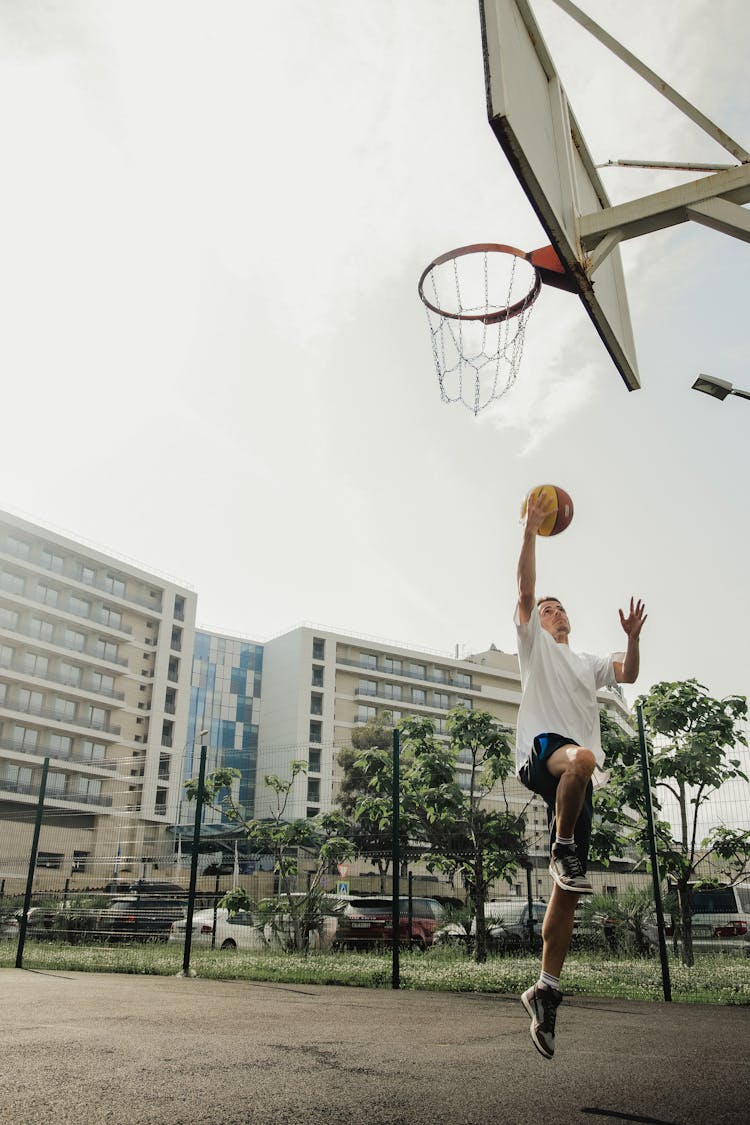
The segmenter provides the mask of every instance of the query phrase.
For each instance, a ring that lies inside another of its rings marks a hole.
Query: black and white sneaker
[[[557,843],[552,847],[549,871],[556,884],[565,890],[581,894],[593,894],[593,886],[583,871],[581,864],[574,846]]]
[[[522,1003],[531,1019],[530,1034],[535,1046],[541,1055],[547,1059],[551,1059],[554,1053],[555,1043],[555,1028],[556,1012],[563,998],[562,992],[552,988],[542,988],[536,983],[521,996]]]

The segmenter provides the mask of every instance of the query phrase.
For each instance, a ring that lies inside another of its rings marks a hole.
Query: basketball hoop
[[[476,415],[507,392],[515,382],[521,363],[528,320],[544,279],[560,285],[564,270],[551,247],[528,253],[503,244],[483,243],[458,248],[441,255],[428,265],[420,277],[418,291],[427,311],[434,359],[442,400],[448,403],[461,402]]]

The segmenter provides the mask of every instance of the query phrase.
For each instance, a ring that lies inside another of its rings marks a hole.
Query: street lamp
[[[730,395],[733,395],[747,399],[750,399],[750,392],[739,389],[735,389],[731,383],[727,381],[703,374],[700,375],[692,386],[692,389],[696,390],[722,401]]]

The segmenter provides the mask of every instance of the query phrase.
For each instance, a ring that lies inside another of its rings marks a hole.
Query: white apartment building
[[[172,836],[165,830],[176,821],[183,757],[188,727],[190,678],[197,597],[191,590],[7,513],[0,513],[0,873],[14,875],[16,858],[27,863],[44,759],[49,758],[44,817],[40,840],[40,866],[68,872],[84,886],[112,875],[112,864],[137,877],[142,861],[172,848]]]
[[[494,648],[461,659],[308,626],[302,626],[264,644],[262,704],[258,751],[258,780],[256,788],[256,816],[267,816],[274,798],[261,784],[264,773],[287,778],[294,758],[308,762],[308,772],[297,777],[285,815],[289,819],[314,815],[333,806],[337,782],[336,750],[351,745],[352,730],[388,711],[394,722],[413,715],[432,718],[437,735],[447,734],[447,713],[458,704],[487,712],[513,729],[521,696],[518,656]],[[511,811],[526,812],[530,849],[545,867],[548,845],[545,807],[538,797],[529,805],[531,795],[513,776],[505,786]],[[600,692],[600,702],[622,723],[627,725],[628,709],[618,692]],[[468,788],[470,765],[459,760],[459,784],[464,776]],[[605,876],[600,877],[601,889],[608,885]]]

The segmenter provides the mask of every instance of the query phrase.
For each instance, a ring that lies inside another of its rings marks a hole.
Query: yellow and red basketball
[[[545,495],[552,504],[552,509],[540,527],[538,534],[544,536],[553,536],[565,530],[569,525],[573,517],[573,503],[569,494],[563,489],[550,483],[534,487],[524,499],[521,511],[521,519],[525,518],[528,501],[531,496]]]

